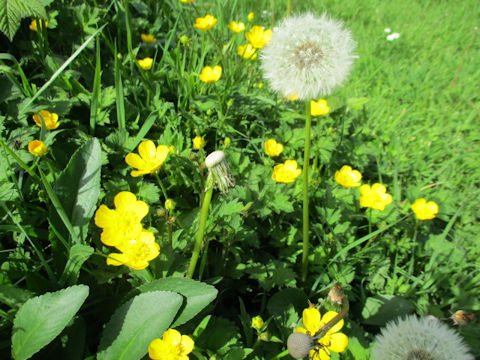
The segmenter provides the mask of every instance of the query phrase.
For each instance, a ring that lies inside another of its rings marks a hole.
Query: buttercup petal
[[[104,205],[101,205],[97,210],[95,213],[94,220],[97,227],[103,228],[112,227],[116,227],[117,223],[117,215],[116,211],[113,210]]]
[[[182,347],[181,353],[182,355],[186,355],[193,351],[194,346],[194,342],[190,337],[186,335],[182,335],[181,338],[181,349]]]
[[[320,330],[321,324],[321,315],[319,311],[315,308],[313,307],[309,307],[311,308],[304,309],[303,312],[303,324],[308,331],[309,331],[311,335],[313,335]]]
[[[121,211],[125,210],[129,210],[131,206],[135,204],[136,200],[136,196],[132,193],[127,191],[122,191],[117,194],[114,199],[114,202],[116,209]]]
[[[327,311],[329,312],[325,313],[321,320],[321,327],[322,327],[328,322],[334,318],[338,313],[334,311]],[[335,333],[341,330],[344,324],[344,320],[342,319],[334,325],[327,333],[331,334]]]
[[[146,160],[155,159],[156,157],[156,153],[155,144],[150,140],[146,140],[148,141],[143,141],[139,144],[138,148],[138,152],[141,157]]]
[[[172,344],[175,345],[175,346],[180,344],[181,342],[181,333],[174,329],[169,329],[163,334],[162,338],[164,341]]]
[[[329,350],[339,353],[344,352],[348,345],[348,338],[345,334],[341,333],[335,333],[330,336],[331,344],[328,348]]]
[[[126,254],[120,253],[110,253],[107,258],[106,261],[107,265],[118,266],[124,265],[127,261],[128,263],[128,257]]]
[[[145,168],[147,165],[145,160],[141,158],[138,154],[132,153],[126,154],[125,161],[129,166],[139,169]]]
[[[159,162],[163,163],[166,159],[169,153],[169,147],[165,145],[158,145],[156,151],[156,161]]]

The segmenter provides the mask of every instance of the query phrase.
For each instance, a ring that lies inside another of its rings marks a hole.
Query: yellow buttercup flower
[[[194,347],[194,342],[188,335],[181,335],[181,333],[174,329],[168,329],[163,335],[161,339],[155,339],[149,344],[148,352],[151,359],[156,360],[189,360],[188,354],[191,353]]]
[[[237,54],[243,57],[243,58],[253,60],[257,58],[256,48],[254,48],[249,42],[248,44],[240,45],[238,46],[237,50]]]
[[[344,352],[348,345],[348,337],[344,334],[340,332],[344,324],[344,320],[342,319],[334,325],[332,327],[323,337],[317,340],[318,345],[314,349],[310,350],[310,358],[314,360],[330,360],[331,351],[338,353]],[[333,311],[329,311],[322,316],[318,310],[313,305],[305,310],[304,308],[302,321],[305,328],[301,327],[297,328],[295,332],[303,333],[313,337],[321,330],[324,325],[335,317],[338,313]]]
[[[151,34],[143,34],[142,32],[141,37],[141,39],[144,43],[151,44],[155,43],[157,39]]]
[[[290,183],[294,181],[301,173],[301,169],[297,169],[297,162],[294,160],[286,160],[285,163],[274,166],[274,171],[272,175],[272,179],[277,182]]]
[[[386,187],[380,183],[376,183],[371,186],[367,184],[360,186],[360,205],[363,207],[367,207],[383,211],[387,205],[389,205],[393,200],[391,195],[386,192]]]
[[[47,28],[49,22],[41,19],[35,19],[33,20],[32,20],[29,26],[29,29],[36,32],[38,31],[37,25],[37,21],[39,22],[41,30],[43,30],[43,28]]]
[[[265,30],[264,27],[260,26],[253,26],[249,31],[245,33],[246,40],[254,47],[258,49],[262,48],[271,40],[272,36],[272,30],[270,29]]]
[[[266,154],[271,157],[279,156],[282,152],[284,148],[282,144],[277,142],[273,139],[268,139],[264,144]]]
[[[101,205],[97,210],[94,217],[95,225],[103,229],[101,236],[102,243],[109,246],[122,247],[122,244],[132,239],[136,239],[142,230],[141,220],[148,214],[149,209],[148,205],[144,202],[136,199],[136,197],[132,192],[122,191],[115,196],[114,201],[115,209],[110,209],[105,205]]]
[[[439,212],[439,208],[438,204],[433,201],[428,201],[424,198],[420,198],[415,200],[415,201],[410,207],[415,214],[416,218],[420,220],[427,220],[435,218],[437,213]]]
[[[36,114],[35,113],[32,117],[36,124],[40,127],[42,126],[42,118],[45,125],[46,129],[51,130],[56,129],[59,125],[58,118],[58,114],[50,112],[46,110],[42,110]]]
[[[205,31],[212,29],[216,24],[218,20],[213,16],[208,14],[203,17],[196,18],[196,20],[193,26],[200,30]]]
[[[198,150],[202,149],[205,145],[206,143],[203,137],[199,136],[197,136],[192,140],[194,149]]]
[[[150,70],[152,67],[153,63],[153,59],[149,57],[145,57],[147,58],[137,60],[138,63],[140,67],[144,70]]]
[[[200,80],[204,82],[211,83],[215,82],[219,80],[222,74],[222,67],[218,65],[217,65],[213,67],[213,68],[209,66],[204,67],[201,72],[199,76]]]
[[[335,172],[335,181],[340,185],[347,188],[360,187],[361,183],[362,174],[357,170],[353,170],[351,166],[345,165],[339,170]]]
[[[259,316],[255,316],[254,318],[253,316],[251,323],[251,327],[259,331],[263,328],[264,324],[263,318]]]
[[[37,140],[33,140],[28,143],[28,150],[32,155],[37,156],[39,157],[44,155],[47,151],[47,147],[45,143],[42,141]]]
[[[148,267],[150,261],[156,258],[159,254],[160,247],[155,241],[153,232],[143,229],[142,229],[136,237],[130,238],[115,247],[121,251],[121,253],[110,253],[107,258],[107,265],[119,266],[124,265],[136,270],[141,270]]]
[[[328,114],[330,110],[326,100],[324,99],[320,99],[317,101],[311,100],[311,115],[314,116],[323,116]]]
[[[196,1],[197,0],[179,0],[180,2],[185,3],[192,3]]]
[[[254,12],[250,12],[247,16],[247,20],[250,22],[251,22],[253,21],[255,16]]]
[[[131,170],[131,176],[135,177],[156,172],[162,165],[165,161],[169,152],[169,147],[165,145],[159,145],[155,148],[155,144],[150,140],[140,142],[138,149],[138,154],[132,153],[127,154],[125,158],[126,163],[131,166],[138,170]]]
[[[239,22],[231,21],[228,25],[228,27],[231,31],[235,33],[239,33],[245,30],[245,25],[243,22]]]

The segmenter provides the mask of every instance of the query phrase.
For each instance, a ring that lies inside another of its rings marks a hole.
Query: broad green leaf
[[[97,360],[139,360],[148,352],[148,346],[153,339],[160,338],[165,331],[169,328],[171,324],[182,304],[183,298],[178,294],[168,291],[154,291],[138,295],[117,309],[104,329],[99,348]]]
[[[368,297],[362,310],[363,322],[370,325],[374,325],[383,326],[389,321],[394,319],[400,316],[412,313],[415,309],[411,302],[402,297],[391,295],[377,295],[373,297]]]
[[[154,281],[139,287],[139,291],[143,293],[161,290],[172,291],[180,294],[186,298],[186,303],[173,324],[172,327],[178,326],[188,321],[196,315],[212,301],[214,300],[218,292],[215,287],[195,280],[183,278],[175,278],[171,277]]]
[[[84,285],[77,285],[56,292],[44,294],[30,299],[24,303],[17,313],[13,323],[12,346],[12,357],[16,360],[28,359],[59,335],[80,308],[87,297],[89,292],[88,286]]]
[[[94,248],[86,245],[79,244],[75,244],[70,248],[68,260],[63,273],[60,279],[60,285],[72,285],[76,283],[81,268],[83,264],[94,252]]]
[[[23,18],[31,16],[47,20],[47,14],[43,5],[39,0],[0,0],[0,29],[11,42],[18,29]]]
[[[253,350],[254,349],[246,348],[238,348],[238,347],[230,350],[223,358],[225,360],[242,360],[246,358]]]
[[[18,308],[29,299],[33,296],[29,291],[19,288],[13,285],[8,285],[0,284],[0,302],[5,304],[13,308]]]
[[[271,297],[267,305],[267,310],[274,318],[278,325],[282,330],[285,341],[291,330],[293,325],[297,323],[301,318],[302,310],[308,307],[308,299],[304,292],[296,288],[289,288],[278,292]]]
[[[293,209],[292,201],[288,195],[277,193],[273,199],[269,202],[269,206],[275,213],[288,212],[286,213],[291,212],[295,209]]]
[[[100,191],[101,150],[99,141],[93,137],[77,150],[65,168],[56,181],[55,186],[55,191],[67,215],[70,220],[74,230],[79,236],[82,241],[86,238],[88,224],[94,212]]]

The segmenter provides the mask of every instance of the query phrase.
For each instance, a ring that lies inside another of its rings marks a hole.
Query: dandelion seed
[[[284,97],[296,95],[302,100],[309,100],[327,95],[346,80],[352,66],[354,57],[353,52],[355,45],[349,30],[345,29],[342,23],[331,19],[325,14],[318,18],[309,13],[301,15],[288,17],[274,30],[272,40],[263,50],[261,57],[261,66],[265,77],[269,82],[272,88]]]
[[[413,315],[405,318],[389,322],[386,326],[376,338],[372,352],[373,360],[473,360],[474,358],[469,353],[469,349],[463,342],[461,337],[453,330],[439,320],[423,318],[419,318]]]

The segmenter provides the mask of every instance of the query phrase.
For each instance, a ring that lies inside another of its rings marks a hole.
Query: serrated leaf
[[[56,292],[44,294],[27,300],[22,306],[17,313],[13,324],[12,347],[12,357],[16,360],[28,359],[59,335],[80,308],[87,297],[89,292],[88,286],[84,285],[77,285]]]
[[[225,216],[229,216],[233,214],[238,213],[242,211],[244,207],[244,204],[243,204],[236,199],[233,200],[229,202],[223,202],[218,210],[217,216],[220,217]]]
[[[75,284],[78,278],[79,273],[82,266],[85,261],[93,254],[95,248],[85,245],[79,244],[75,244],[70,248],[68,260],[63,273],[60,279],[60,284],[62,285],[69,284],[67,285]]]
[[[412,313],[415,309],[411,302],[404,298],[392,295],[377,295],[373,297],[368,297],[362,310],[362,315],[364,319],[363,323],[374,325],[383,326],[389,321],[394,319],[400,316]]]
[[[0,31],[3,32],[11,42],[20,25],[21,19],[30,16],[40,18],[46,20],[47,16],[44,5],[38,0],[30,0],[26,1],[22,0],[0,0]]]
[[[294,326],[299,319],[304,308],[308,307],[308,299],[304,292],[296,288],[289,288],[278,292],[271,297],[267,305],[268,312],[272,315],[282,331],[284,339],[284,341],[291,331],[292,326]]]
[[[154,291],[138,295],[117,309],[103,331],[97,356],[97,360],[139,360],[148,352],[148,346],[153,339],[161,337],[164,332],[169,328],[171,323],[182,305],[183,299],[181,295],[168,291]]]
[[[185,323],[196,315],[212,301],[216,296],[218,292],[216,288],[210,285],[190,279],[170,277],[154,281],[143,285],[138,288],[140,292],[145,293],[150,291],[167,290],[177,292],[186,298],[186,302],[185,306],[181,311],[172,326],[175,327]]]
[[[290,212],[294,211],[292,203],[289,196],[284,194],[278,193],[273,198],[269,204],[269,206],[275,213],[286,212]]]
[[[55,191],[67,215],[70,220],[74,230],[83,241],[86,237],[88,224],[94,212],[100,191],[101,150],[99,141],[95,138],[89,140],[76,151],[69,162],[56,181],[55,186]]]

